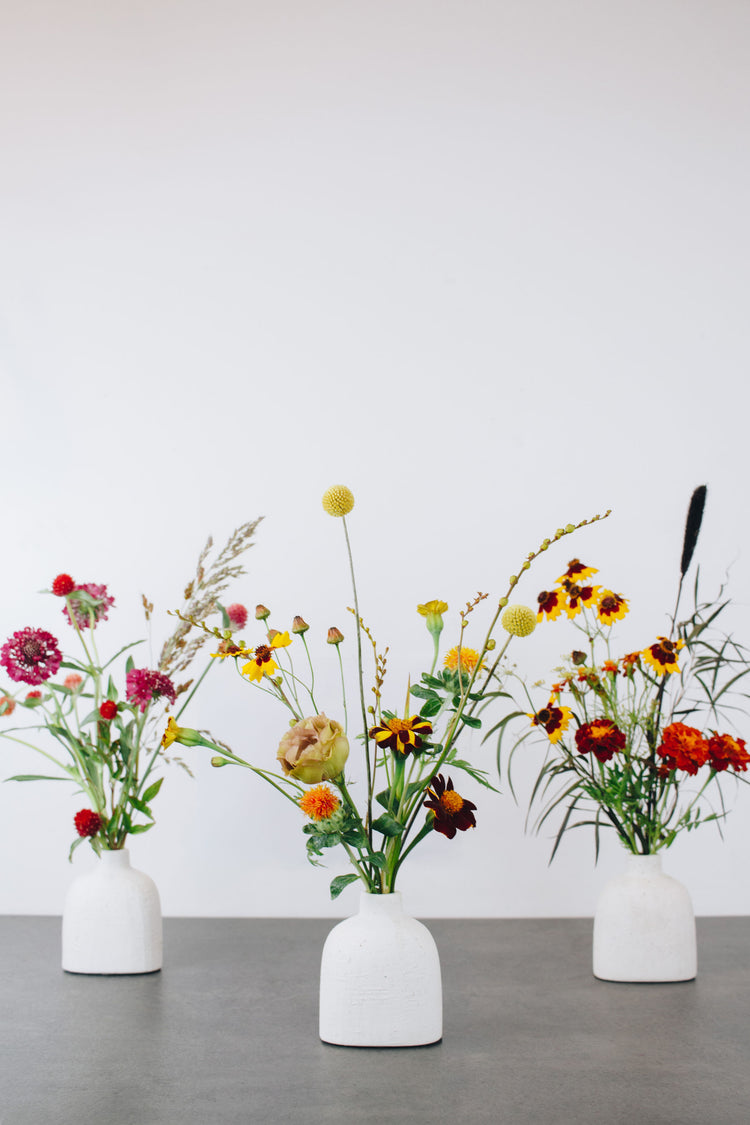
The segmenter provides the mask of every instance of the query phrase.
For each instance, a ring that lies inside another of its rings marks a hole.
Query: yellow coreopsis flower
[[[272,676],[279,667],[273,658],[274,651],[281,647],[286,647],[292,643],[288,630],[281,633],[277,633],[268,644],[257,646],[253,652],[251,660],[240,671],[252,681],[260,682],[264,675]]]

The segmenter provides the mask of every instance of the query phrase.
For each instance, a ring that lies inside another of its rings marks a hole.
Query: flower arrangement
[[[115,601],[104,584],[75,582],[69,574],[58,574],[49,592],[63,601],[62,613],[80,648],[80,656],[63,655],[58,639],[45,629],[26,627],[16,632],[0,647],[0,664],[11,681],[33,688],[23,696],[7,689],[0,700],[0,715],[8,718],[19,707],[32,713],[36,721],[25,726],[2,729],[0,735],[37,751],[58,769],[54,774],[18,774],[8,781],[69,780],[91,805],[78,811],[73,818],[76,835],[69,854],[87,838],[95,852],[123,849],[129,835],[146,832],[155,824],[151,806],[164,781],[157,768],[166,760],[159,737],[165,713],[186,695],[176,715],[181,715],[213,662],[209,662],[198,680],[178,683],[177,677],[187,672],[206,638],[202,633],[189,638],[190,625],[181,620],[163,646],[156,668],[137,666],[129,650],[144,642],[138,640],[125,646],[104,662],[99,655],[95,631],[106,619]],[[210,538],[199,558],[196,573],[184,591],[184,613],[204,616],[220,611],[225,629],[244,628],[248,612],[239,604],[223,607],[219,599],[231,581],[245,572],[237,560],[250,545],[259,520],[236,529],[218,556],[208,560],[213,544]],[[125,656],[124,681],[119,687],[113,665]],[[32,732],[47,732],[46,746],[28,739]],[[151,618],[154,605],[142,597],[147,623]]]
[[[744,649],[728,637],[716,637],[715,620],[729,603],[719,598],[699,605],[696,577],[694,610],[686,620],[677,622],[682,585],[695,550],[707,491],[703,485],[693,493],[686,525],[677,598],[668,636],[658,636],[643,648],[614,657],[612,629],[630,610],[626,597],[591,581],[599,571],[574,559],[552,589],[538,595],[538,621],[568,619],[582,636],[579,646],[569,652],[541,708],[526,690],[531,726],[516,742],[510,757],[529,736],[543,732],[549,750],[533,787],[530,806],[541,803],[537,831],[559,810],[562,814],[552,850],[553,858],[568,828],[593,825],[598,856],[601,827],[611,826],[629,853],[649,855],[669,847],[679,833],[711,821],[719,822],[726,814],[719,782],[725,771],[746,772],[750,759],[744,739],[718,730],[730,695],[750,669]],[[525,713],[517,712],[502,722],[498,744],[498,763],[500,768],[504,723]],[[703,806],[713,792],[719,807]]]
[[[259,604],[255,617],[266,634],[260,643],[249,643],[190,618],[220,641],[214,659],[232,662],[245,682],[275,698],[286,709],[291,723],[278,742],[277,769],[246,761],[228,747],[170,719],[162,740],[165,749],[176,743],[214,749],[213,766],[235,765],[252,770],[298,807],[307,819],[303,827],[309,860],[316,865],[332,847],[341,846],[352,869],[332,879],[331,894],[334,899],[349,884],[359,879],[370,894],[392,893],[402,864],[419,843],[436,832],[450,839],[476,825],[476,805],[458,791],[453,780],[460,772],[492,790],[484,772],[458,753],[464,732],[481,727],[480,711],[492,701],[505,697],[498,665],[512,638],[530,635],[537,624],[532,608],[508,603],[520,577],[511,576],[507,594],[500,598],[486,634],[474,650],[465,643],[475,608],[489,596],[479,592],[459,614],[457,643],[449,650],[441,668],[437,668],[447,603],[436,599],[417,606],[433,641],[431,669],[406,688],[403,711],[384,704],[388,649],[381,650],[360,613],[353,558],[346,519],[354,506],[354,497],[346,486],[333,486],[323,496],[324,511],[342,522],[352,581],[356,633],[359,737],[362,745],[365,791],[359,804],[353,796],[346,770],[350,760],[350,740],[341,629],[330,627],[326,640],[338,660],[342,690],[341,708],[333,717],[320,709],[316,697],[314,666],[307,638],[309,625],[298,615],[287,630],[269,627],[270,610]],[[522,562],[522,572],[553,543],[601,516],[560,529]],[[371,649],[374,702],[368,705],[364,681],[364,649]],[[504,643],[498,647],[494,633],[498,627],[505,632]]]

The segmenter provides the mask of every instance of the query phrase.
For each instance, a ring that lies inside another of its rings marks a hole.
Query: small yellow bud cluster
[[[501,625],[511,635],[522,637],[530,635],[534,631],[537,622],[536,613],[530,607],[519,604],[507,605],[501,617]]]

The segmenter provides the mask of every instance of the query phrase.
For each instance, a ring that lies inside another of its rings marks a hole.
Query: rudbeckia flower
[[[641,654],[644,661],[648,664],[659,674],[679,672],[677,661],[677,654],[684,644],[681,640],[674,642],[660,635],[656,643],[643,650]]]
[[[432,778],[428,791],[428,798],[423,805],[434,813],[433,829],[451,839],[455,836],[457,831],[465,831],[476,826],[474,814],[476,807],[473,803],[463,798],[454,790],[450,776],[446,783],[442,775],[438,774]]]
[[[282,633],[276,633],[268,644],[257,646],[252,653],[250,661],[242,667],[241,672],[251,680],[260,682],[264,675],[272,676],[278,667],[273,657],[276,649],[290,645],[292,641],[287,630]]]
[[[566,572],[556,580],[561,584],[567,581],[579,582],[599,572],[596,568],[589,567],[582,563],[577,558],[570,561]]]
[[[549,591],[541,591],[537,598],[538,605],[537,620],[540,622],[544,620],[545,614],[549,620],[554,620],[559,617],[565,601],[565,595],[563,591],[559,589]]]
[[[542,726],[552,743],[556,743],[568,727],[572,717],[572,710],[567,707],[559,707],[554,705],[554,700],[551,700],[547,707],[534,714],[529,715],[532,721],[532,725]]]
[[[628,605],[626,600],[620,595],[605,589],[600,592],[596,609],[599,620],[606,625],[611,625],[615,620],[624,618],[628,610]]]
[[[423,739],[432,734],[432,724],[427,720],[415,715],[407,719],[393,718],[388,721],[369,730],[369,737],[375,740],[377,745],[405,755],[412,753],[419,753],[423,748]]]

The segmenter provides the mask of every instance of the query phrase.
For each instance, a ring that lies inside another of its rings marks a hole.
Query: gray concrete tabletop
[[[61,972],[59,917],[0,917],[0,1125],[298,1125],[358,1125],[486,1123],[506,1125],[750,1125],[750,918],[698,919],[699,966],[696,981],[678,984],[622,985],[595,980],[591,972],[591,919],[428,920],[440,952],[444,992],[444,1036],[436,1046],[406,1049],[341,1048],[322,1044],[317,1035],[318,974],[323,941],[333,922],[322,919],[166,919],[164,970],[144,977],[88,977]]]

